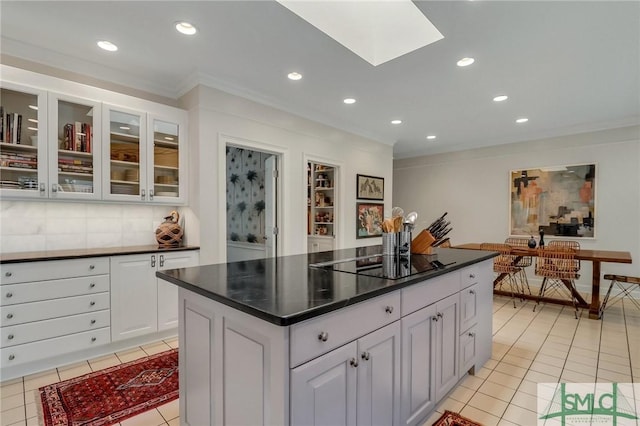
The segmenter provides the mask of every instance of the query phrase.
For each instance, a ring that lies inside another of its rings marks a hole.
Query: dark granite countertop
[[[196,246],[162,247],[156,245],[143,245],[141,246],[128,246],[85,249],[59,250],[25,252],[5,253],[0,254],[0,263],[15,263],[41,261],[56,260],[61,260],[79,258],[136,254],[155,252],[162,252],[188,250],[197,250],[200,248]]]
[[[286,326],[386,293],[492,258],[497,254],[492,252],[456,249],[437,249],[427,259],[436,259],[445,264],[453,263],[448,267],[398,279],[388,279],[310,267],[309,264],[352,258],[381,253],[381,246],[366,247],[255,260],[209,265],[156,272],[156,276],[191,291],[277,325]],[[427,260],[426,255],[411,255],[416,261]]]

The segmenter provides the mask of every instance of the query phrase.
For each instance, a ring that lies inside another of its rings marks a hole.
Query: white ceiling
[[[0,2],[2,53],[176,98],[200,82],[327,124],[393,145],[395,159],[562,135],[640,123],[640,1],[593,1],[416,1],[418,7],[443,35],[444,39],[374,67],[275,1],[148,1],[130,2],[108,1],[5,1]],[[200,31],[190,38],[175,32],[174,23],[179,20],[191,21]],[[95,47],[98,39],[108,39],[119,46],[118,52],[108,53]],[[477,61],[467,68],[456,67],[456,60],[471,55]],[[291,71],[301,72],[303,79],[294,83],[285,77]],[[497,94],[507,94],[510,99],[499,104],[491,100]],[[354,96],[358,103],[346,106],[341,99]],[[515,125],[516,117],[529,117],[528,124]],[[427,134],[437,134],[436,141],[426,141]],[[389,124],[395,117],[404,121],[401,125]]]

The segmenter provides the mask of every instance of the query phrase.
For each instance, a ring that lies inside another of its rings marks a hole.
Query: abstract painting
[[[562,166],[544,167],[510,171],[510,235],[536,236],[542,229],[545,236],[561,236],[591,238],[595,237],[596,217],[595,205],[596,177],[596,164],[579,164]]]
[[[372,203],[357,203],[356,226],[357,233],[356,238],[380,237],[382,234],[382,230],[381,226],[383,221],[384,211],[384,204]]]

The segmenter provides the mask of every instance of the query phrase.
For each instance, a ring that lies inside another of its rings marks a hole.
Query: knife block
[[[427,230],[425,229],[418,234],[411,242],[411,254],[432,254],[433,249],[431,245],[436,241],[432,234]]]

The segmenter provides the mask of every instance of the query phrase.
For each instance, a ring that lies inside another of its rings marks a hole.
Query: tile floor
[[[602,321],[588,320],[588,311],[584,310],[576,321],[571,307],[544,304],[533,313],[532,302],[518,302],[515,310],[510,298],[495,296],[493,311],[493,354],[487,364],[473,376],[469,376],[442,402],[424,425],[429,426],[447,409],[458,412],[487,426],[536,425],[536,384],[540,382],[640,382],[640,345],[636,339],[640,334],[640,311],[630,303],[617,303],[608,309]],[[42,386],[176,347],[177,339],[164,341],[57,369],[17,379],[0,384],[0,426],[38,425],[36,403],[37,389]],[[122,426],[142,426],[179,425],[178,400],[122,422]]]

